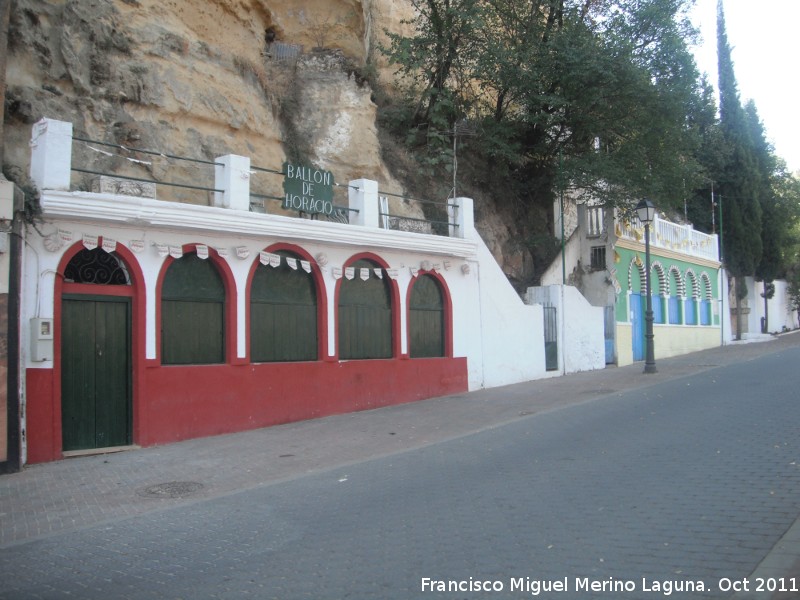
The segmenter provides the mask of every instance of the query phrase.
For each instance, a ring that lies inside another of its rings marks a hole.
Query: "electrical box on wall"
[[[31,360],[35,362],[41,362],[53,359],[53,318],[33,318],[30,322],[31,329],[30,333],[31,337]]]

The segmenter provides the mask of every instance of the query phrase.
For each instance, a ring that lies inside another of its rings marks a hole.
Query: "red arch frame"
[[[229,265],[219,254],[215,249],[208,246],[208,259],[215,265],[223,282],[225,297],[224,317],[225,321],[225,364],[244,364],[244,359],[237,359],[236,351],[237,347],[237,326],[236,319],[237,295],[235,279]],[[157,278],[155,308],[155,346],[156,358],[148,361],[148,366],[162,366],[161,328],[162,322],[162,294],[163,284],[167,270],[176,259],[167,255],[162,265]],[[182,245],[183,255],[196,252],[197,246],[204,244],[191,243]],[[171,367],[174,365],[162,365],[166,367]]]
[[[137,443],[141,433],[143,410],[141,399],[144,393],[144,380],[142,368],[144,359],[146,320],[145,281],[140,265],[134,254],[119,241],[114,251],[125,264],[131,279],[131,284],[127,286],[119,286],[73,283],[64,281],[64,274],[66,267],[75,255],[85,248],[83,242],[76,242],[64,252],[58,265],[54,287],[53,368],[52,398],[53,414],[52,426],[53,456],[63,453],[62,424],[62,359],[61,355],[62,323],[62,300],[64,294],[79,294],[101,296],[131,297],[131,320],[132,434],[133,443]],[[102,247],[103,239],[101,235],[98,239],[98,247]]]
[[[400,324],[400,313],[399,309],[400,303],[399,287],[396,281],[387,274],[390,284],[390,289],[392,308],[392,358],[382,360],[389,360],[403,357],[401,352],[400,335],[401,331]],[[343,270],[357,261],[364,259],[369,260],[375,263],[386,271],[390,268],[387,262],[377,255],[370,252],[363,252],[351,256],[343,265]],[[334,301],[336,309],[335,314],[335,323],[333,335],[336,341],[335,348],[335,353],[331,360],[339,360],[339,345],[338,341],[339,321],[339,301],[342,282],[341,277],[336,283],[334,297]]]
[[[276,243],[264,248],[264,252],[288,251],[311,263],[311,275],[314,282],[317,299],[317,318],[318,338],[317,361],[328,359],[327,353],[328,339],[327,294],[321,272],[316,262],[310,254],[301,247],[288,243]],[[245,325],[245,338],[246,342],[245,359],[249,364],[251,360],[251,293],[253,280],[261,259],[256,258],[250,268],[246,282]]]
[[[453,358],[453,336],[452,313],[452,298],[445,279],[437,271],[420,271],[417,276],[413,277],[408,287],[406,294],[406,335],[408,350],[404,357],[410,358],[410,300],[414,285],[421,277],[426,276],[433,278],[439,285],[443,295],[444,325],[444,358]]]

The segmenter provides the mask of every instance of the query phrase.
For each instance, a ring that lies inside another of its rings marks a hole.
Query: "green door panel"
[[[126,298],[93,299],[76,297],[65,297],[62,301],[62,341],[61,348],[62,370],[62,448],[66,451],[129,445],[131,441],[130,301]]]

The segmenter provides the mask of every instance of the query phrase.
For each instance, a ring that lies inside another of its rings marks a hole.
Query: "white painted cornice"
[[[241,211],[231,209],[162,201],[131,196],[80,192],[47,191],[41,194],[42,215],[47,219],[66,219],[140,228],[147,227],[184,232],[198,232],[253,237],[276,237],[288,240],[312,242],[390,250],[400,250],[463,258],[475,257],[477,250],[477,240],[438,236],[329,222]]]

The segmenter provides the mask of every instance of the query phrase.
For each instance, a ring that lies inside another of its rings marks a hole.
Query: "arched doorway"
[[[129,274],[125,264],[117,255],[97,247],[93,249],[83,248],[74,255],[65,267],[61,301],[61,404],[62,450],[68,452],[130,445],[132,441],[132,364],[131,319],[133,291]]]

